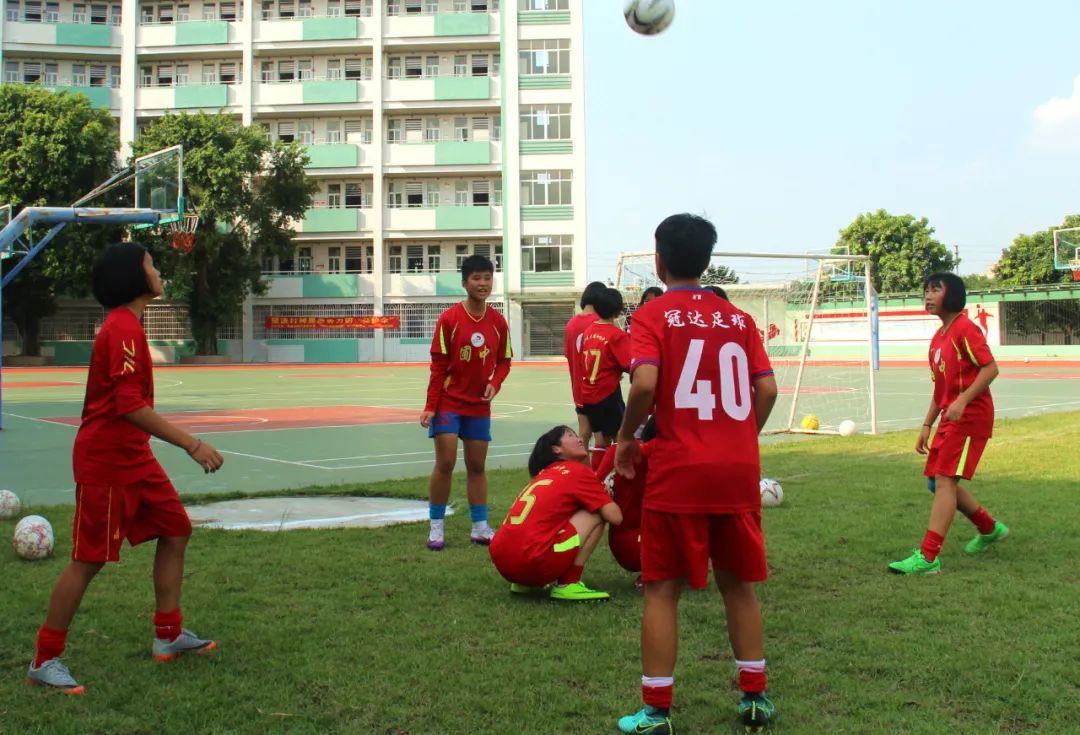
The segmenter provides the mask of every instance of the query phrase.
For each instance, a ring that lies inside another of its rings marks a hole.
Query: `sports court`
[[[180,450],[159,444],[154,450],[182,493],[262,492],[317,485],[372,482],[390,478],[423,478],[432,464],[431,442],[418,423],[428,379],[427,365],[272,365],[201,368],[156,368],[156,409],[213,444],[226,456],[226,467],[217,475],[204,475]],[[0,486],[15,491],[28,503],[38,505],[72,502],[71,449],[83,398],[86,368],[4,370],[4,429],[0,434]],[[522,467],[536,437],[556,423],[575,425],[564,362],[516,364],[496,401],[489,467]],[[992,387],[999,419],[1080,408],[1080,362],[1002,363],[1002,374]],[[925,367],[911,363],[886,365],[877,373],[878,421],[880,431],[912,429],[922,420],[931,392]],[[848,382],[850,367],[838,365],[820,370],[827,380],[809,388],[818,406],[842,403],[845,394],[837,386]],[[815,437],[775,436],[764,441],[816,441]],[[426,479],[417,479],[416,497],[426,496]],[[773,417],[786,411],[783,394]],[[782,394],[791,390],[781,381]]]

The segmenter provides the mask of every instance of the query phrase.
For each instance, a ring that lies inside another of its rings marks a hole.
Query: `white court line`
[[[47,419],[25,416],[4,411],[3,415],[30,421],[59,426],[64,426],[69,428],[78,429],[78,426],[62,422]]]
[[[218,449],[219,453],[255,459],[284,464],[322,470],[329,469],[316,465],[308,464],[301,462],[250,454],[229,450]]]
[[[428,449],[423,451],[394,453],[374,455],[362,455],[320,459],[305,459],[296,461],[310,463],[340,461],[348,460],[377,459],[424,454],[425,455],[432,455],[432,449]],[[490,450],[497,450],[527,446],[533,446],[533,442],[523,443],[493,446],[489,447]],[[463,452],[460,446],[458,451]]]

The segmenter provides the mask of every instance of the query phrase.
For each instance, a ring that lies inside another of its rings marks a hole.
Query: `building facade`
[[[498,265],[492,303],[509,317],[518,355],[561,354],[561,330],[584,283],[586,262],[583,35],[580,2],[568,0],[272,0],[86,3],[63,0],[7,0],[0,44],[4,82],[78,91],[117,116],[124,151],[141,128],[167,112],[218,112],[264,126],[270,139],[297,141],[308,147],[309,173],[320,185],[312,207],[296,226],[295,256],[264,263],[269,292],[248,302],[242,322],[226,334],[223,349],[246,361],[319,362],[424,360],[437,314],[461,298],[459,262],[470,253],[486,254]],[[272,328],[270,316],[371,316],[399,316],[398,330]]]

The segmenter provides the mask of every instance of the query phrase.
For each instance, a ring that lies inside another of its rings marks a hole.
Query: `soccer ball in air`
[[[851,436],[855,434],[857,429],[855,422],[851,420],[844,420],[839,424],[838,429],[840,435],[845,436]]]
[[[44,559],[52,554],[54,547],[54,534],[51,525],[43,516],[31,515],[20,520],[15,529],[13,537],[13,546],[16,553],[23,559],[32,560]]]
[[[800,424],[802,429],[809,430],[815,430],[819,429],[820,425],[819,419],[815,415],[809,414],[803,417]]]
[[[18,516],[21,509],[21,503],[17,495],[8,490],[0,489],[0,520],[11,520]]]
[[[674,0],[629,0],[626,4],[624,10],[624,18],[631,29],[640,34],[647,35],[653,35],[661,33],[671,24],[675,14]]]
[[[761,478],[759,485],[760,489],[761,503],[763,507],[773,507],[778,506],[782,503],[783,497],[783,490],[781,484],[775,480],[767,478]]]

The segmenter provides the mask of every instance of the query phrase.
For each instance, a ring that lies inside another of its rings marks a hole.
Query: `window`
[[[297,130],[297,139],[301,144],[310,145],[314,143],[314,120],[302,120],[298,123]]]
[[[471,75],[474,76],[489,76],[490,67],[489,66],[489,56],[486,54],[472,54]]]
[[[388,272],[398,274],[402,272],[402,246],[398,245],[389,245],[387,268]]]
[[[273,4],[272,0],[263,0],[261,4],[261,18],[264,20],[270,20],[273,16]]]
[[[471,206],[489,206],[490,202],[490,182],[486,181],[472,181],[472,193]]]
[[[387,194],[387,199],[386,206],[392,208],[400,208],[402,205],[402,193],[398,185],[391,181],[388,185]]]
[[[521,140],[569,140],[571,136],[570,104],[546,104],[544,105],[522,105],[520,119],[520,134]]]
[[[291,18],[296,16],[294,0],[279,0],[278,5],[278,18]]]
[[[210,2],[208,3],[204,3],[202,11],[202,20],[207,21],[213,21],[218,19],[217,7],[215,3]]]
[[[342,204],[341,184],[335,183],[331,184],[328,184],[328,189],[327,204],[328,208],[340,208]]]
[[[34,84],[41,81],[41,64],[37,62],[23,62],[23,67],[22,82],[25,84]]]
[[[46,63],[45,66],[44,85],[49,86],[54,86],[58,84],[58,63]]]
[[[573,270],[572,254],[573,248],[573,235],[546,235],[522,237],[522,271],[527,272],[564,272]]]
[[[570,0],[519,0],[519,10],[527,12],[532,11],[569,10],[569,6]]]
[[[503,256],[503,247],[501,241],[495,244],[495,252],[493,260],[496,272],[502,272],[503,264],[502,266]]]
[[[341,0],[328,0],[327,5],[327,17],[338,17],[342,15],[342,4]]]
[[[72,22],[76,24],[85,24],[88,20],[86,4],[81,3],[75,3],[72,7]]]
[[[570,41],[566,39],[555,39],[553,40],[544,40],[522,41],[519,47],[519,53],[520,75],[570,74]]]
[[[475,140],[490,140],[490,118],[486,116],[475,116],[471,118],[471,128],[473,132],[473,136]]]
[[[140,67],[140,85],[143,87],[150,87],[154,86],[153,68],[149,66]]]
[[[302,59],[297,61],[297,67],[298,77],[300,81],[312,80],[314,76],[314,69],[313,60],[309,59]]]
[[[19,66],[18,62],[13,62],[9,61],[5,62],[4,81],[6,83],[19,83]]]
[[[177,86],[186,86],[189,82],[189,69],[188,65],[185,64],[181,65],[177,65],[174,83]],[[94,66],[91,66],[91,84],[94,85]]]
[[[454,58],[453,72],[454,76],[467,76],[469,71],[468,60],[467,55],[463,54],[456,54]]]
[[[170,4],[163,4],[158,6],[158,22],[163,24],[172,23],[174,19],[173,10],[173,6]]]
[[[389,119],[387,123],[387,143],[400,143],[404,141],[403,126],[403,119]]]
[[[425,194],[424,205],[430,207],[438,207],[440,203],[440,187],[438,182],[429,182],[427,185]]]
[[[439,272],[441,269],[441,245],[437,244],[429,244],[427,247],[427,270],[430,272]]]
[[[102,4],[90,4],[90,20],[91,24],[104,25],[108,25],[108,5]]]
[[[265,83],[269,83],[274,81],[273,61],[263,61],[260,65],[261,82]]]
[[[373,4],[372,0],[345,0],[345,16],[356,16],[371,17],[373,12]]]
[[[120,26],[122,19],[122,5],[110,5],[110,24],[114,26]]]
[[[424,142],[436,142],[440,140],[440,119],[437,117],[426,117],[424,123]]]
[[[298,270],[301,272],[311,272],[312,268],[312,247],[302,247],[297,250],[299,255],[298,262]]]
[[[89,68],[89,82],[91,87],[103,87],[107,86],[107,66],[103,64],[99,65],[93,63]],[[178,73],[181,68],[185,70],[185,81],[186,79],[186,66],[182,67],[178,67]]]
[[[7,0],[6,5],[6,9],[5,20],[16,22],[20,19],[20,4],[19,0]]]
[[[327,71],[326,78],[329,80],[340,80],[342,77],[342,63],[340,59],[331,59],[327,61]]]
[[[345,184],[345,206],[348,208],[361,208],[367,206],[368,202],[368,198],[363,192],[362,184],[358,182]]]
[[[298,5],[298,17],[313,17],[314,13],[312,5],[312,0],[299,0]]]
[[[44,18],[44,22],[49,23],[59,23],[60,18],[59,11],[59,2],[45,2]]]
[[[346,142],[358,142],[362,144],[370,144],[372,141],[372,131],[373,119],[369,117],[356,120],[346,120],[344,126]]]
[[[328,272],[335,273],[341,272],[341,247],[339,246],[328,247],[328,263],[327,268]]]
[[[277,127],[277,136],[278,140],[286,142],[291,142],[295,140],[295,131],[296,127],[294,122],[278,122]]]
[[[326,143],[341,143],[341,125],[340,121],[334,120],[326,120]]]
[[[112,65],[110,69],[109,86],[115,89],[120,87],[121,75],[121,67],[118,65]]]
[[[361,58],[345,59],[344,64],[345,78],[349,79],[370,80],[372,76],[372,66],[373,62],[370,57],[365,57]]]
[[[571,198],[572,170],[553,170],[551,171],[521,171],[521,202],[522,206],[535,205],[567,205],[572,203]]]
[[[290,82],[296,80],[295,63],[293,60],[280,60],[277,65],[277,81],[282,82]]]
[[[468,118],[462,117],[454,117],[454,140],[460,142],[466,142],[470,139],[469,132],[469,125]]]
[[[171,64],[162,64],[157,66],[156,86],[168,87],[173,85],[173,68]]]
[[[154,23],[154,15],[155,11],[153,6],[142,6],[140,10],[140,23],[145,25]]]
[[[455,194],[454,203],[456,207],[469,206],[469,185],[468,181],[462,180],[455,181]]]
[[[42,22],[42,5],[40,0],[26,0],[24,5],[23,18],[24,22]]]
[[[423,68],[421,62],[421,57],[417,56],[409,56],[405,58],[404,69],[406,78],[421,78],[423,75]]]
[[[416,273],[424,271],[424,247],[421,245],[408,245],[406,249],[407,257],[407,268],[409,273]]]
[[[364,248],[357,246],[346,246],[345,251],[345,270],[348,272],[371,272],[371,263],[365,270],[363,260]],[[368,246],[369,251],[372,246]]]
[[[420,142],[422,135],[422,118],[406,118],[404,122],[405,138],[406,142]]]
[[[440,73],[440,66],[439,57],[436,55],[428,55],[425,60],[425,76],[430,77],[437,77]]]
[[[388,59],[387,74],[387,79],[400,79],[402,76],[402,57],[392,57]]]
[[[221,62],[219,77],[222,84],[234,85],[240,82],[240,76],[238,73],[238,67],[236,62]]]
[[[412,182],[405,184],[405,206],[411,208],[418,208],[424,206],[424,185],[421,183]]]
[[[220,19],[227,21],[235,21],[239,19],[237,12],[237,6],[235,2],[221,2],[220,7]]]

